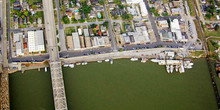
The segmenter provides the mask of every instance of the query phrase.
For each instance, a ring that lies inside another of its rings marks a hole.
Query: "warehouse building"
[[[43,34],[43,30],[38,30],[36,31],[28,31],[28,46],[29,52],[38,52],[45,51],[44,38]]]

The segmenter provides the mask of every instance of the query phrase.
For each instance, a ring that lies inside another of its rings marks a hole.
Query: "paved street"
[[[157,41],[158,42],[160,42],[161,41],[158,31],[155,21],[155,18],[153,17],[151,11],[150,13],[150,8],[148,2],[148,0],[144,0],[144,1],[146,5],[146,7],[148,11],[148,16],[150,23],[151,21],[152,28],[155,34]]]
[[[15,29],[11,29],[11,32],[15,32],[28,31],[41,30],[45,28],[43,27],[31,27],[27,28],[23,28]]]
[[[112,26],[112,22],[111,18],[109,18],[107,10],[105,3],[105,0],[102,1],[104,1],[104,5],[102,6],[104,6],[104,10],[106,21],[108,21],[109,25],[108,23],[108,30],[109,36],[111,43],[111,45],[114,51],[118,51],[117,43],[116,40],[113,30]]]
[[[60,45],[61,51],[66,51],[67,50],[66,45],[65,36],[63,24],[61,22],[60,8],[59,5],[59,0],[56,0],[57,15],[59,30],[58,28],[59,33]]]
[[[97,22],[87,22],[83,23],[69,24],[64,24],[65,29],[67,27],[83,26],[84,25],[99,24],[103,24],[104,22],[105,21],[101,21]]]

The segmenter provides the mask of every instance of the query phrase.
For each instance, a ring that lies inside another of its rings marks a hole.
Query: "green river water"
[[[139,62],[132,62],[127,59],[123,59],[119,60],[115,60],[113,65],[105,62],[101,63],[89,63],[85,66],[76,66],[72,69],[68,68],[63,68],[64,80],[67,100],[68,108],[70,110],[217,110],[217,106],[216,101],[211,83],[207,65],[205,59],[195,60],[193,69],[187,70],[185,74],[174,73],[169,75],[166,71],[165,66],[160,66],[156,63],[148,62],[144,64]],[[19,72],[10,75],[10,102],[11,110],[54,110],[53,97],[50,75],[49,71],[45,73],[43,69],[41,71],[33,70],[27,71],[23,74]]]

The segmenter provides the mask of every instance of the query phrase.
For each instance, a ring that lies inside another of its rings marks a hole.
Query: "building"
[[[23,46],[23,33],[14,33],[14,37],[13,42],[15,43],[16,49],[16,56],[19,56],[24,55]]]
[[[146,26],[139,26],[141,27],[136,27],[136,32],[128,32],[128,37],[129,35],[130,39],[131,42],[140,43],[150,42],[149,35],[147,31]]]
[[[87,48],[92,47],[91,41],[90,37],[85,37],[85,44]]]
[[[146,6],[144,2],[141,2],[139,3],[142,17],[144,17],[148,16],[148,12],[146,8]]]
[[[98,36],[100,37],[92,37],[91,39],[93,43],[93,47],[98,47],[107,45],[105,43],[105,37]]]
[[[82,35],[82,29],[80,28],[78,28],[78,35]]]
[[[89,30],[87,29],[82,30],[84,31],[84,35],[85,37],[89,37]]]
[[[44,38],[43,34],[43,30],[38,30],[36,31],[28,31],[28,48],[29,52],[38,52],[45,51]]]
[[[158,21],[158,26],[164,29],[168,28],[169,26],[167,20],[160,20],[162,21]]]
[[[178,19],[174,19],[171,23],[171,32],[175,34],[177,42],[178,41],[185,41],[187,40],[183,37],[185,36],[182,36],[181,30]]]
[[[173,41],[173,37],[171,32],[167,32],[167,30],[162,30],[161,29],[160,34],[161,41]]]
[[[85,43],[84,36],[80,36],[80,40],[81,48],[85,48]]]
[[[182,12],[183,11],[179,8],[172,8],[171,11],[173,15],[181,14]]]
[[[75,49],[76,50],[81,48],[80,43],[79,36],[77,32],[73,32],[75,33],[72,33],[73,43],[73,49]]]
[[[74,48],[73,45],[73,37],[71,36],[66,36],[67,48],[69,49],[73,49]]]

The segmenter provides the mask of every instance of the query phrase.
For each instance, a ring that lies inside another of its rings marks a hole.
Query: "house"
[[[180,5],[180,0],[172,0],[174,6],[176,7]]]
[[[114,9],[110,12],[112,16],[116,15],[120,16],[120,11],[117,7],[114,11]]]
[[[114,3],[108,3],[109,10],[114,10],[115,9],[117,5]]]
[[[82,29],[80,28],[78,28],[78,35],[80,35],[81,37],[82,33]]]
[[[164,12],[165,9],[164,8],[162,4],[162,1],[156,1],[154,4],[156,8],[158,13],[160,14]]]
[[[63,5],[66,5],[64,6],[69,7],[69,0],[63,0]]]
[[[42,6],[41,2],[36,2],[34,3],[37,7],[37,9],[41,9],[42,7]]]
[[[99,0],[90,0],[91,4],[94,5],[99,5]]]
[[[148,16],[148,12],[146,6],[144,2],[141,2],[139,3],[141,12],[141,16],[144,17]]]
[[[94,36],[94,34],[93,29],[89,29],[89,32],[90,36]]]
[[[71,20],[73,13],[69,10],[67,11],[65,12],[67,13],[65,13],[70,20]]]
[[[171,13],[171,11],[169,6],[167,5],[169,4],[164,4],[165,9],[169,16]]]
[[[96,18],[96,14],[92,9],[91,11],[88,15],[90,19],[91,18],[92,20],[92,18]]]
[[[26,1],[22,3],[22,10],[29,10],[29,5]]]
[[[90,0],[86,0],[87,4],[87,5],[91,5],[91,4]]]
[[[158,21],[158,26],[162,28],[163,29],[165,29],[169,27],[167,20],[160,20],[162,21]]]
[[[103,7],[99,6],[93,6],[92,9],[97,12],[99,12],[104,11]]]
[[[173,15],[181,14],[182,12],[183,11],[179,8],[172,8],[171,11]]]
[[[20,6],[20,2],[19,1],[15,1],[14,3],[13,1],[13,7],[19,7]]]
[[[201,3],[206,4],[206,0],[200,0]]]
[[[88,29],[84,29],[84,35],[85,37],[89,37],[89,30]]]
[[[92,37],[91,39],[93,44],[93,47],[105,46],[106,45],[105,42],[105,37],[101,36],[97,37],[96,35],[96,37]]]
[[[115,26],[114,24],[114,28],[116,32],[120,33],[121,31],[120,24],[116,24]]]
[[[138,16],[138,13],[136,9],[135,8],[134,4],[132,4],[132,7],[127,7],[128,13],[134,16]]]
[[[86,19],[87,17],[83,11],[81,14],[81,19]]]
[[[124,42],[127,44],[131,43],[129,36],[125,33],[122,34],[124,38]]]
[[[101,25],[101,32],[106,32],[106,26]]]
[[[132,28],[130,24],[125,24],[125,29],[127,32],[131,32],[132,30]]]

